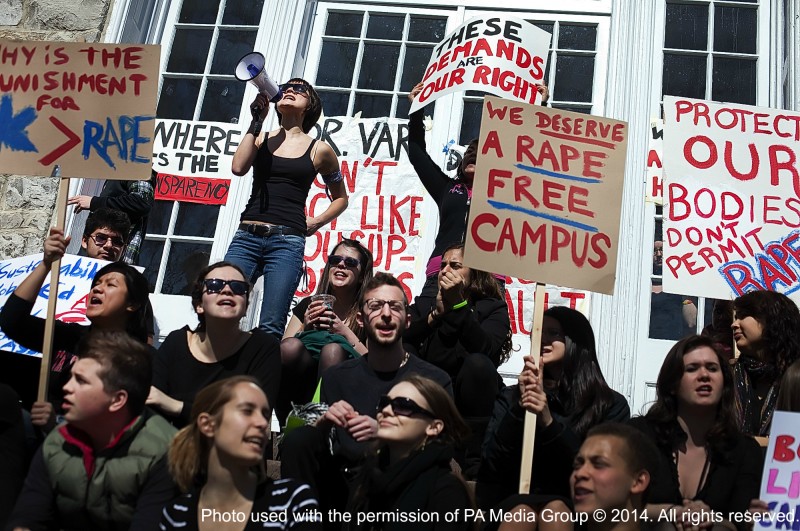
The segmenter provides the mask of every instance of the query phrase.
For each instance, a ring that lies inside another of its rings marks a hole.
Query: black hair
[[[92,281],[92,288],[97,285],[102,277],[111,273],[120,273],[124,278],[127,291],[126,301],[130,305],[136,309],[128,315],[126,329],[127,333],[132,337],[147,344],[148,336],[147,315],[149,303],[149,286],[145,276],[132,266],[123,262],[112,262],[98,270]]]
[[[747,293],[734,300],[734,309],[737,320],[749,316],[754,318],[762,327],[762,335],[759,346],[766,361],[771,361],[781,375],[795,361],[800,359],[800,311],[795,303],[787,296],[777,292],[760,290]]]
[[[565,351],[561,374],[557,381],[556,393],[566,413],[572,420],[572,430],[582,438],[590,427],[601,422],[614,403],[614,396],[601,371],[597,357],[594,333],[588,319],[580,312],[567,307],[550,307],[543,316],[554,318],[561,324],[565,337]],[[546,363],[543,371],[547,371]]]
[[[294,83],[298,82],[304,84],[307,89],[306,95],[307,94],[309,102],[308,106],[303,117],[302,128],[303,132],[308,134],[320,118],[322,111],[322,105],[320,97],[312,85],[307,81],[301,78],[292,78],[288,83]],[[281,124],[282,120],[282,115],[277,109],[277,104],[276,107],[276,111],[278,118],[278,123]]]
[[[126,213],[119,210],[104,207],[90,212],[86,220],[84,227],[84,235],[87,237],[91,236],[97,229],[105,227],[119,234],[123,240],[127,242],[132,227],[130,219]]]
[[[247,277],[239,266],[230,262],[222,260],[207,266],[200,271],[196,278],[191,291],[191,301],[193,310],[197,311],[197,307],[201,304],[204,291],[204,281],[207,275],[213,270],[224,267],[229,267],[233,268],[239,272],[244,280],[248,285],[248,289],[245,298],[246,304],[249,304],[249,297],[252,287]],[[205,315],[201,313],[196,313],[199,322],[196,331],[201,331],[205,329]]]

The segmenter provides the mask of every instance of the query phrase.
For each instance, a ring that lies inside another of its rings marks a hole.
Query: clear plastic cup
[[[328,294],[318,294],[311,297],[311,302],[322,301],[328,309],[333,310],[333,307],[336,300],[335,296]]]

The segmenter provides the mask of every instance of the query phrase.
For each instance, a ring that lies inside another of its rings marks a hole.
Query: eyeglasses
[[[391,311],[396,314],[401,314],[405,312],[406,308],[406,304],[404,301],[392,300],[385,300],[375,298],[365,301],[364,305],[370,313],[373,313],[382,310],[383,307],[388,304]]]
[[[246,281],[232,280],[226,280],[213,278],[211,279],[205,279],[203,282],[207,293],[220,293],[226,285],[229,286],[234,295],[245,296],[249,291],[249,285]]]
[[[111,242],[112,247],[116,248],[120,248],[125,245],[125,241],[121,238],[117,236],[113,236],[113,237],[103,233],[97,233],[92,235],[87,235],[87,237],[91,238],[97,246],[101,247],[105,246],[107,242]]]
[[[346,267],[352,268],[356,268],[360,265],[360,261],[358,259],[351,257],[347,257],[339,255],[330,255],[328,258],[328,263],[332,266],[338,266],[343,260]]]
[[[406,397],[397,397],[391,398],[387,395],[384,395],[379,398],[378,407],[378,412],[382,411],[388,405],[390,405],[394,414],[396,415],[409,417],[415,414],[426,416],[430,418],[436,418],[433,413],[423,408],[411,399]]]
[[[310,88],[301,83],[285,83],[280,86],[281,91],[285,93],[290,89],[297,94],[307,94]]]

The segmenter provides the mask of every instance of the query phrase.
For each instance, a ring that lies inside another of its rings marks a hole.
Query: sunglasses
[[[378,407],[378,412],[382,411],[388,405],[390,405],[394,414],[396,415],[409,417],[415,414],[426,416],[430,418],[436,418],[434,414],[418,405],[418,404],[411,399],[406,397],[399,397],[391,398],[387,395],[384,395],[379,398]]]
[[[97,246],[102,247],[110,240],[112,247],[119,248],[123,247],[125,245],[125,241],[121,238],[116,236],[112,237],[103,233],[99,233],[92,235],[87,236],[92,239]]]
[[[203,282],[207,293],[220,293],[226,285],[229,286],[234,295],[243,296],[247,295],[249,291],[249,287],[248,282],[236,280],[226,280],[213,278],[211,279],[205,279]]]
[[[345,266],[351,268],[356,268],[360,266],[360,262],[358,259],[351,257],[346,257],[339,255],[330,255],[328,258],[328,263],[333,266],[337,266],[344,261]]]
[[[309,89],[307,86],[301,83],[285,83],[280,86],[281,91],[285,93],[290,89],[297,94],[307,94]]]

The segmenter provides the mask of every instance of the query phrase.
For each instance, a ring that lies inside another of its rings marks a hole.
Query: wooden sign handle
[[[519,487],[519,494],[530,494],[530,489],[537,416],[527,410],[525,414]],[[540,359],[545,292],[545,285],[537,282],[534,297],[534,310],[532,318],[532,328],[530,348],[530,354],[533,358],[536,366],[540,367]],[[542,374],[540,370],[540,379]]]
[[[61,258],[53,263],[51,267],[48,301],[42,351],[42,360],[40,368],[38,391],[37,401],[46,401],[51,366],[56,307],[58,295],[59,278]],[[59,178],[59,185],[55,208],[55,228],[64,230],[65,222],[69,185],[69,178],[60,178],[61,174],[60,166],[56,165],[51,176]]]

